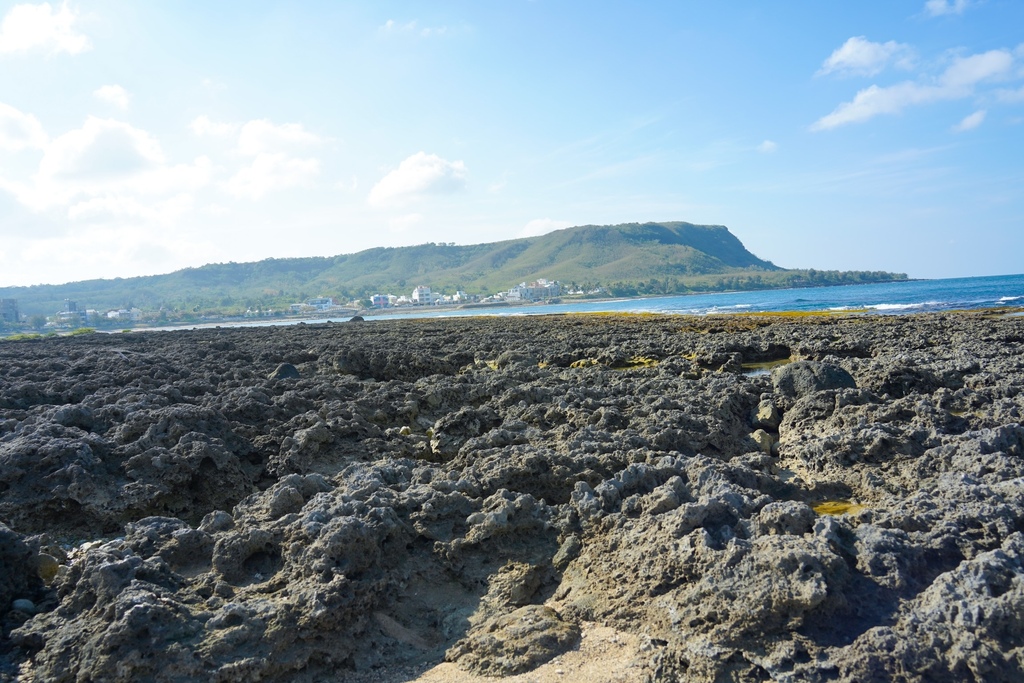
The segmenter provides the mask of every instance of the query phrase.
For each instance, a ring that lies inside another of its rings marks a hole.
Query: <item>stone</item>
[[[297,368],[293,365],[289,363],[280,363],[268,377],[268,379],[282,380],[285,379],[299,379],[301,375]]]
[[[771,379],[775,392],[791,400],[802,398],[812,393],[829,389],[856,388],[856,382],[849,372],[835,365],[812,361],[797,361],[774,368],[771,372]]]
[[[33,614],[36,608],[35,604],[30,600],[21,598],[23,599],[15,599],[11,604],[11,608],[14,610],[24,612],[28,614]]]

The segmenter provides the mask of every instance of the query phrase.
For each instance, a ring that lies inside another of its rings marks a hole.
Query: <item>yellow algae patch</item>
[[[855,514],[867,508],[863,506],[849,501],[825,501],[811,507],[813,511],[820,515],[826,515],[837,516],[847,514]]]
[[[743,312],[732,314],[741,317],[753,317],[762,318],[766,317],[799,318],[830,317],[841,316],[849,314],[861,314],[868,313],[870,309],[864,308],[845,308],[838,310],[785,311],[759,311]]]
[[[574,361],[570,364],[570,368],[579,368],[590,367],[598,365],[598,360],[591,358],[587,358]]]
[[[644,368],[657,366],[659,362],[657,359],[640,356],[634,356],[624,363],[613,366],[613,369],[618,370],[627,370],[639,368]]]
[[[583,311],[581,312],[569,312],[564,315],[578,317],[612,317],[635,318],[656,318],[666,317],[666,314],[659,313],[648,311]]]
[[[489,360],[484,362],[486,366],[492,370],[497,370],[498,366],[497,361],[493,360]]]

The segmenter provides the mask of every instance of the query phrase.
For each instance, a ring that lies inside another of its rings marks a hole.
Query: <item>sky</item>
[[[537,235],[574,225],[664,221],[725,225],[755,254],[784,267],[905,272],[916,279],[1024,273],[1024,3],[1019,0],[862,0],[761,2],[515,0],[408,2],[173,0],[79,0],[17,3],[0,2],[0,287],[163,273],[208,263],[351,253],[374,247],[438,243],[474,244]]]

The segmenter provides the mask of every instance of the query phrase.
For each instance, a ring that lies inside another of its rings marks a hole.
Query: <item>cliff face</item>
[[[1024,671],[1024,427],[1024,319],[947,314],[880,318],[667,318],[587,316],[358,322],[276,328],[100,335],[0,343],[0,681],[357,680],[404,680],[445,658],[468,670],[497,676],[532,670],[586,639],[596,623],[617,628],[638,646],[624,680],[1017,680]]]

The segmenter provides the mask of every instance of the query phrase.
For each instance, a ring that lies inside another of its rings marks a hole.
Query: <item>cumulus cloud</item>
[[[23,4],[15,5],[5,16],[0,26],[0,53],[23,53],[36,50],[54,53],[65,52],[71,54],[78,54],[91,48],[89,38],[75,31],[77,16],[64,2],[58,10],[46,2],[39,5]]]
[[[0,103],[0,149],[15,151],[32,148],[44,149],[48,142],[48,136],[39,121],[33,116],[4,103]]]
[[[305,129],[302,124],[294,123],[277,124],[265,119],[250,120],[244,124],[217,122],[204,115],[191,121],[190,128],[196,135],[229,138],[235,138],[237,155],[249,159],[223,186],[226,191],[237,198],[256,200],[270,192],[276,190],[310,185],[320,173],[320,161],[316,158],[301,156],[303,150],[324,143],[323,138]]]
[[[975,129],[982,124],[986,116],[986,110],[979,110],[965,117],[963,120],[953,127],[953,132],[963,132]]]
[[[112,105],[122,110],[126,110],[130,102],[130,95],[124,88],[118,85],[105,85],[94,91],[93,94],[97,99]]]
[[[371,190],[368,196],[368,202],[375,206],[401,205],[424,195],[455,192],[465,187],[466,167],[462,161],[448,161],[436,155],[426,153],[421,151],[402,161],[398,168],[384,176]]]
[[[240,170],[227,182],[225,187],[228,192],[238,198],[259,199],[269,192],[282,189],[310,185],[320,172],[320,162],[316,159],[293,158],[284,153],[259,153],[251,163]]]
[[[775,152],[778,148],[778,144],[771,140],[766,139],[755,148],[762,153],[770,153]]]
[[[57,207],[68,207],[70,215],[94,214],[104,206],[126,205],[129,201],[154,200],[192,191],[208,183],[212,174],[212,164],[203,156],[191,164],[169,165],[158,141],[147,132],[117,120],[89,117],[81,127],[67,132],[42,144],[43,154],[36,172],[28,181],[0,180],[0,188],[12,193],[22,204],[37,212]],[[104,201],[90,203],[97,198]]]
[[[157,167],[165,162],[164,154],[157,140],[148,133],[121,121],[89,117],[82,128],[71,131],[55,139],[48,147],[40,164],[39,173],[41,177],[89,180],[129,175]]]
[[[904,68],[908,67],[912,60],[912,51],[909,46],[892,41],[878,43],[867,40],[863,35],[850,38],[826,59],[819,70],[817,75],[825,75],[833,73],[871,76],[880,72],[892,62]]]
[[[205,115],[201,115],[192,121],[189,127],[196,135],[203,136],[207,135],[221,137],[233,136],[239,129],[239,124],[215,122]]]
[[[519,237],[529,237],[542,235],[557,230],[571,227],[571,222],[560,220],[554,220],[550,218],[541,218],[529,221],[519,233]]]
[[[993,50],[985,53],[956,58],[933,83],[907,81],[891,86],[883,87],[872,85],[858,92],[852,101],[840,104],[835,110],[812,124],[811,129],[816,131],[832,129],[844,125],[866,121],[881,114],[896,114],[911,106],[970,97],[978,84],[1007,76],[1012,72],[1013,56],[1008,50]]]
[[[72,205],[68,210],[69,219],[82,223],[96,222],[105,223],[113,219],[133,219],[166,226],[173,225],[178,218],[192,209],[194,202],[192,195],[183,193],[164,200],[153,202],[143,202],[137,198],[126,196],[107,196],[90,198]]]
[[[318,136],[306,130],[301,124],[291,123],[276,125],[264,119],[250,121],[242,126],[239,135],[238,148],[241,153],[250,156],[255,156],[262,153],[273,152],[278,152],[284,149],[307,146],[319,143],[323,140]]]
[[[389,226],[392,233],[403,233],[410,230],[423,221],[423,215],[419,213],[410,213],[395,217],[389,221]]]
[[[197,265],[197,254],[202,254],[206,261],[227,260],[221,250],[221,246],[202,236],[184,234],[181,230],[141,229],[137,218],[131,217],[120,223],[106,224],[85,222],[77,224],[75,230],[61,236],[26,238],[17,241],[11,249],[24,273],[30,268],[33,281],[56,283],[69,281],[71,273],[77,279],[109,277],[112,272],[127,276],[166,272],[190,265]]]
[[[970,0],[927,0],[924,7],[925,13],[932,17],[953,14],[961,14],[972,4]]]

